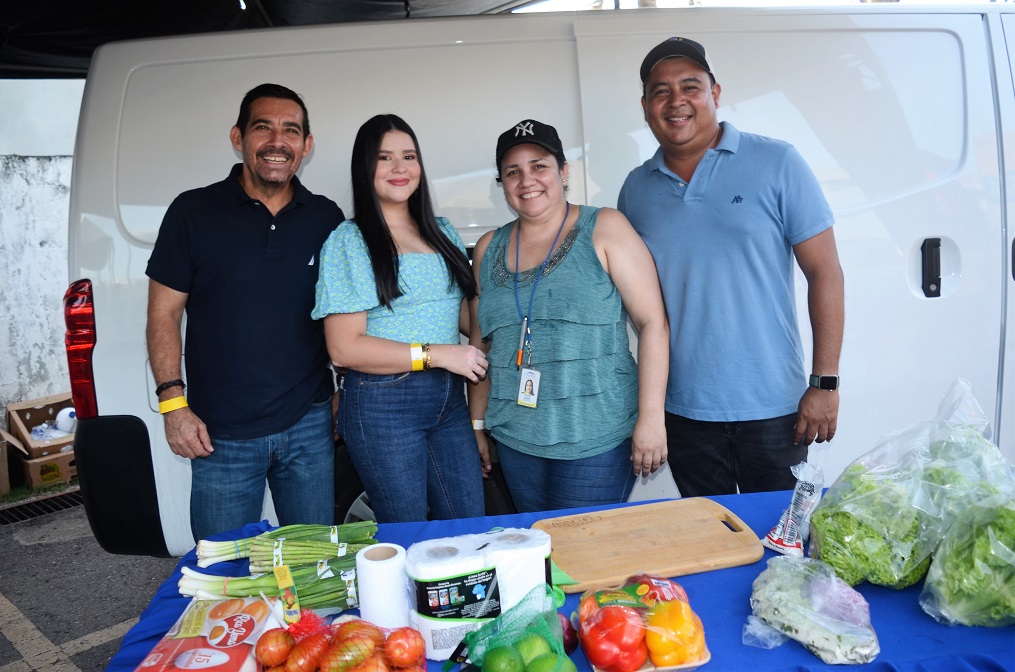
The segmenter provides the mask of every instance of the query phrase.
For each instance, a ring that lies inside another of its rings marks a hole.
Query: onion
[[[556,612],[562,629],[565,652],[569,655],[577,648],[579,642],[578,638],[578,634],[570,619],[562,613]]]
[[[329,641],[329,634],[321,632],[311,635],[298,643],[294,648],[286,661],[286,672],[315,672],[320,660],[328,649]]]
[[[282,664],[290,653],[295,643],[293,638],[287,630],[280,628],[273,628],[262,633],[255,646],[254,654],[257,661],[266,668],[270,668]]]

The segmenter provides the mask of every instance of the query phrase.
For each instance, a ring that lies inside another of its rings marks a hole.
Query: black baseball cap
[[[714,76],[706,59],[704,47],[696,41],[681,37],[671,37],[653,48],[647,55],[643,61],[640,70],[641,82],[645,83],[652,69],[659,61],[673,57],[686,57],[695,62],[709,74]]]
[[[520,122],[499,136],[496,148],[496,164],[498,172],[504,155],[512,148],[521,144],[535,144],[548,150],[556,157],[561,166],[566,161],[561,141],[554,127],[532,119],[527,119]]]

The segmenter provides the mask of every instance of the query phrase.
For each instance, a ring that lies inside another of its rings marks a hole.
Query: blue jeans
[[[207,457],[192,460],[191,527],[196,540],[204,539],[212,534],[238,528],[245,524],[261,521],[266,477],[280,524],[334,524],[334,458],[335,448],[332,427],[331,399],[312,406],[302,419],[287,430],[263,437],[242,440],[212,439],[214,452]]]
[[[464,393],[464,378],[442,369],[387,375],[369,374],[347,370],[340,385],[339,432],[363,484],[378,522],[405,522],[431,519],[446,519],[482,516],[485,512],[481,461]]]
[[[795,489],[796,481],[789,468],[807,459],[808,449],[806,445],[792,445],[796,414],[765,420],[730,422],[710,422],[693,420],[667,412],[668,464],[681,495],[686,497],[728,494],[755,492]]]
[[[614,448],[595,456],[573,460],[559,460],[530,455],[510,448],[501,443],[497,443],[497,455],[514,504],[519,512],[533,512],[605,504],[614,504],[626,501],[632,490],[636,479],[631,462],[631,440],[628,439]]]

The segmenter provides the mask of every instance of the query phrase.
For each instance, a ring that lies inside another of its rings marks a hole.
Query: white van
[[[82,486],[97,535],[110,551],[181,554],[194,545],[189,526],[189,465],[167,446],[145,349],[146,264],[166,208],[179,192],[221,180],[238,157],[227,139],[244,92],[262,82],[278,82],[305,95],[316,145],[299,174],[307,187],[352,209],[348,168],[352,141],[359,124],[378,112],[403,116],[418,133],[440,213],[450,218],[468,243],[512,218],[494,178],[494,144],[499,133],[523,118],[538,118],[558,128],[572,169],[571,201],[612,207],[627,172],[653,154],[657,146],[641,115],[638,67],[647,50],[677,33],[704,43],[723,91],[719,116],[741,129],[792,141],[816,172],[837,217],[836,234],[846,281],[846,328],[841,364],[841,413],[835,442],[811,447],[829,482],[885,433],[933,417],[940,399],[954,378],[968,378],[993,423],[994,437],[1009,460],[1015,460],[1015,354],[1015,332],[1007,317],[1015,314],[1012,268],[1015,192],[1007,179],[1015,162],[1015,97],[1012,74],[1015,14],[1005,6],[924,7],[880,5],[831,9],[692,9],[508,15],[284,29],[111,44],[97,52],[85,88],[73,170],[70,224],[70,277],[91,279],[68,290],[69,353],[80,422],[76,447]],[[636,499],[675,493],[665,473],[636,489]],[[803,342],[809,350],[809,325],[803,319]]]

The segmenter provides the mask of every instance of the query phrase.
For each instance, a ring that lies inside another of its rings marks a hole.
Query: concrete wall
[[[62,297],[67,286],[67,224],[72,157],[80,102],[84,84],[83,80],[0,80],[0,405],[70,390],[63,341]],[[6,413],[0,413],[0,426],[6,427]]]

